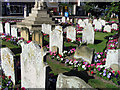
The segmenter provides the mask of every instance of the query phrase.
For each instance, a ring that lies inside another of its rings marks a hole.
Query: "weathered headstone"
[[[5,23],[5,32],[6,34],[10,34],[10,23],[6,22],[8,23]]]
[[[23,39],[27,41],[29,40],[29,29],[24,27],[25,28],[21,28],[21,37],[25,38]]]
[[[118,30],[116,29],[118,29],[118,25],[115,23],[113,24],[112,25],[112,29]]]
[[[90,64],[92,63],[93,56],[94,52],[94,50],[89,48],[90,47],[84,46],[79,46],[81,47],[77,47],[74,55],[74,58],[78,59],[82,58],[83,59]]]
[[[107,54],[105,67],[108,68],[110,67],[114,70],[120,70],[120,49],[116,50],[108,50]]]
[[[1,21],[0,22],[0,33],[3,33],[3,25]]]
[[[102,30],[102,26],[101,22],[97,21],[96,21],[95,25],[95,29]]]
[[[11,35],[14,37],[18,37],[17,30],[17,28],[13,25],[11,25]]]
[[[78,22],[79,26],[82,21],[82,19],[79,19]]]
[[[85,24],[83,20],[80,24],[81,25],[79,26],[84,28],[85,26]]]
[[[88,42],[86,43],[88,44],[94,44],[94,31],[92,26],[90,25],[92,24],[88,24],[84,29],[82,35],[82,41]]]
[[[93,20],[93,24],[94,26],[97,21],[97,19],[95,19]]]
[[[89,23],[89,19],[84,19],[85,24],[87,25]]]
[[[57,28],[56,26],[54,30],[50,32],[50,39],[49,37],[50,40],[49,41],[50,45],[49,43],[50,47],[50,51],[57,50],[52,48],[54,47],[53,46],[55,46],[55,48],[58,48],[60,50],[56,52],[59,52],[59,54],[62,54],[63,50],[63,34],[62,27],[61,26],[57,26]],[[59,27],[59,28],[58,29],[58,27]]]
[[[102,31],[107,32],[111,32],[111,28],[112,29],[110,25],[105,25],[104,30]]]
[[[93,88],[89,85],[83,80],[82,79],[75,76],[68,76],[61,74],[59,74],[57,79],[56,88],[56,89],[63,88],[88,88],[86,89],[91,88]]]
[[[1,65],[4,72],[6,76],[11,76],[11,81],[12,79],[14,86],[15,84],[15,73],[14,60],[14,56],[15,56],[9,48],[1,48]]]
[[[66,19],[65,21],[65,17],[62,17],[62,22],[65,23]]]
[[[50,34],[51,29],[51,25],[49,24],[42,24],[42,29],[43,33],[48,34]]]
[[[44,51],[42,47],[41,49],[36,42],[33,41],[28,44],[25,44],[23,41],[21,44],[22,48],[21,59],[21,87],[30,88],[45,88],[46,86],[46,71],[47,65],[45,65],[43,59],[47,52]]]
[[[75,27],[69,26],[67,28],[67,38],[71,39],[72,41],[76,41],[76,32]]]
[[[101,23],[104,27],[106,23],[105,20],[100,20]]]

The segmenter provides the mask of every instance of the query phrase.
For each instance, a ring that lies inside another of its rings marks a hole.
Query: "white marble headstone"
[[[66,88],[70,89],[70,88],[74,89],[72,88],[84,88],[85,90],[85,88],[89,90],[88,88],[93,88],[89,85],[83,80],[82,79],[75,76],[67,76],[60,73],[58,76],[56,84],[56,88],[57,90],[61,88],[61,89],[64,88],[62,89]]]
[[[116,23],[113,23],[112,25],[112,29],[113,29],[117,30],[118,26]]]
[[[97,21],[97,19],[95,19],[93,20],[93,24],[94,26]]]
[[[44,55],[46,55],[46,52],[43,51],[43,49],[41,49],[35,41],[30,42],[29,44],[27,44],[23,42],[21,44],[22,48],[21,59],[21,87],[30,88],[45,88],[46,78],[46,71],[47,65],[45,65],[43,59]]]
[[[10,23],[6,22],[8,23],[5,23],[5,32],[6,34],[10,34]]]
[[[62,22],[65,23],[66,19],[65,21],[65,17],[62,17]]]
[[[86,26],[85,27],[82,34],[82,39],[83,43],[84,41],[88,43],[86,44],[94,44],[94,31],[92,26],[90,25],[92,24],[89,24]]]
[[[100,20],[101,23],[104,27],[106,24],[105,20]]]
[[[85,24],[87,25],[89,23],[89,19],[84,19]]]
[[[71,39],[72,41],[76,41],[76,32],[75,27],[71,26],[68,26],[67,29],[67,38]]]
[[[104,30],[104,32],[111,32],[111,28],[112,29],[110,25],[105,25]]]
[[[60,26],[56,26],[54,30],[50,32],[49,44],[50,46],[50,51],[52,51],[53,46],[55,46],[59,48],[59,54],[62,54],[63,50],[63,34],[62,27]]]
[[[42,24],[42,32],[46,34],[50,34],[51,29],[51,25],[49,24]]]
[[[11,35],[14,37],[18,37],[17,31],[17,27],[11,25]]]
[[[4,72],[6,76],[11,76],[11,81],[12,79],[14,86],[15,84],[15,73],[14,60],[14,56],[15,56],[9,48],[1,48],[1,65]]]
[[[79,26],[82,21],[82,19],[79,19],[78,22]]]
[[[84,28],[85,26],[85,24],[83,20],[80,24],[81,25],[79,26]]]
[[[120,65],[120,49],[116,50],[108,50],[107,54],[105,67],[108,68],[113,64],[115,64]]]
[[[1,21],[0,22],[0,33],[3,33],[3,25]]]
[[[100,29],[102,30],[102,26],[101,22],[97,21],[96,21],[95,25],[95,29],[101,30]]]

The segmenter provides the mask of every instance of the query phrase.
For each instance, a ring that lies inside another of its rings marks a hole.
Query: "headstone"
[[[72,19],[70,19],[70,22],[72,22]]]
[[[90,25],[92,24],[88,24],[84,29],[82,35],[82,41],[88,42],[86,43],[88,44],[94,44],[94,31],[92,26]]]
[[[118,25],[115,23],[113,24],[112,25],[112,29],[118,30],[116,29],[118,29]]]
[[[42,32],[46,34],[50,34],[51,29],[51,25],[49,24],[42,24]]]
[[[27,6],[25,4],[24,11],[24,18],[28,17],[27,16]]]
[[[95,29],[102,30],[102,26],[101,22],[97,21],[96,21],[95,25]]]
[[[36,43],[40,45],[42,48],[43,44],[43,35],[41,31],[37,30],[35,30],[34,32],[33,30],[32,37],[32,41],[36,41]]]
[[[57,28],[56,26],[54,30],[50,32],[50,39],[49,37],[50,40],[49,41],[50,45],[49,43],[50,47],[50,51],[53,51],[53,46],[57,46],[55,47],[59,49],[59,51],[56,51],[60,53],[58,54],[62,54],[63,50],[63,34],[62,27],[61,26],[57,26]],[[59,28],[58,29],[58,27],[59,27]]]
[[[85,81],[78,77],[74,76],[68,76],[61,74],[59,74],[57,79],[56,88],[56,89],[63,88],[70,88],[68,89],[73,88],[88,88],[86,89],[91,88],[93,88],[85,82]]]
[[[68,27],[67,28],[67,38],[71,39],[72,41],[76,41],[76,32],[75,27],[71,26],[70,26]]]
[[[29,41],[29,29],[27,28],[21,28],[21,38],[22,36],[24,40]]]
[[[78,22],[79,26],[82,21],[82,19],[79,19]]]
[[[100,20],[101,23],[104,27],[106,23],[105,20]]]
[[[83,20],[80,24],[81,25],[79,26],[84,28],[85,26],[85,24]]]
[[[5,23],[5,32],[6,34],[10,34],[10,23],[6,22],[8,23]]]
[[[11,25],[11,35],[14,37],[18,37],[17,30],[17,28],[15,26]]]
[[[92,63],[93,56],[94,52],[94,50],[89,48],[90,47],[84,46],[79,46],[81,47],[77,47],[74,55],[74,58],[79,59],[81,58],[90,64]]]
[[[84,19],[85,24],[87,25],[89,23],[89,19]]]
[[[0,24],[0,33],[3,33],[3,25],[1,21]]]
[[[93,20],[93,24],[94,26],[97,21],[97,19],[95,19]]]
[[[65,17],[62,17],[62,22],[65,23]]]
[[[15,84],[15,73],[14,60],[14,56],[15,56],[9,48],[1,48],[1,65],[4,72],[6,76],[11,76],[11,81],[12,79],[14,86]]]
[[[104,32],[111,32],[111,28],[112,29],[110,25],[105,25],[104,30]]]
[[[47,52],[43,51],[43,48],[40,48],[37,43],[33,41],[31,42],[28,44],[27,44],[23,42],[21,44],[22,48],[21,59],[21,87],[30,88],[45,88],[46,86],[46,71],[47,65],[45,65],[43,59]]]
[[[107,68],[111,67],[113,70],[120,70],[120,49],[116,49],[118,50],[108,50],[107,54],[105,67]],[[116,67],[117,64],[117,69]],[[118,68],[119,66],[119,69]]]

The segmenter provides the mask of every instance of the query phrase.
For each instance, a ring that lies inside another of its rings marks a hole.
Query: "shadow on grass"
[[[83,79],[87,84],[89,79],[94,79],[94,77],[93,76],[89,76],[87,72],[85,71],[81,71],[71,70],[71,71],[63,73],[65,75],[70,76],[74,76],[78,77],[82,79]]]
[[[95,39],[94,44],[98,44],[102,42],[104,40],[96,40]]]

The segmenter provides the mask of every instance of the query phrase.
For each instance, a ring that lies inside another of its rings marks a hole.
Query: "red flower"
[[[9,76],[9,80],[11,77],[12,76]]]
[[[21,90],[25,90],[25,87],[22,87]]]
[[[61,59],[62,57],[62,55],[58,54]]]
[[[95,72],[91,71],[91,75],[92,74]]]
[[[30,40],[28,41],[26,42],[29,43],[32,41]]]
[[[112,71],[112,73],[115,73],[115,71]]]
[[[3,79],[5,79],[5,76],[2,76]]]
[[[10,38],[7,38],[7,40],[10,40]]]
[[[4,33],[1,34],[4,35]]]

